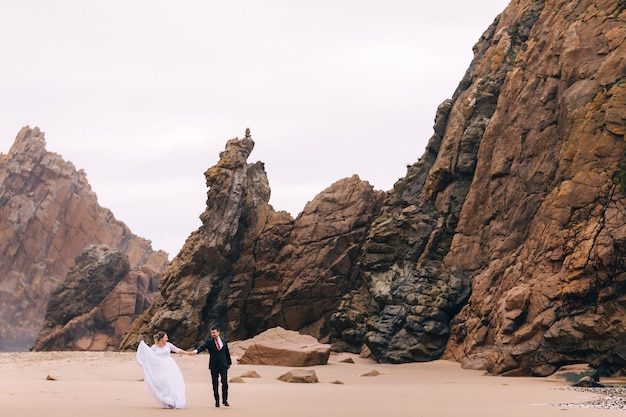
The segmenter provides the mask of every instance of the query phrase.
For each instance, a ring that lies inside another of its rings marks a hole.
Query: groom
[[[220,408],[219,397],[219,383],[218,378],[221,379],[222,389],[222,398],[224,406],[229,406],[228,399],[228,388],[227,371],[232,363],[227,342],[220,338],[220,330],[216,325],[210,329],[210,338],[203,344],[193,351],[194,355],[207,349],[210,355],[209,362],[209,367],[211,374],[213,391],[215,400],[215,406]]]

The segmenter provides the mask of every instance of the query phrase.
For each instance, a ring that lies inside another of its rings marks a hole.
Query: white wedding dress
[[[179,348],[168,342],[162,348],[155,345],[150,347],[142,340],[138,346],[136,360],[141,366],[143,371],[145,386],[148,392],[153,395],[160,404],[165,408],[175,408],[179,409],[185,407],[185,385],[183,376],[177,364],[170,354],[172,352],[178,352]]]

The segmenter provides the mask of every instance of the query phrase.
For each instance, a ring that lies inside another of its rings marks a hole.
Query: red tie
[[[216,343],[218,351],[219,350],[221,350],[221,346],[219,338],[217,340],[216,338]]]

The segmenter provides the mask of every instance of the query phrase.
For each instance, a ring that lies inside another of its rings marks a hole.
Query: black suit
[[[199,353],[205,350],[208,350],[210,356],[209,361],[209,367],[211,374],[214,397],[217,405],[219,405],[219,383],[218,378],[221,378],[222,388],[222,401],[226,403],[228,400],[228,386],[227,371],[232,363],[227,341],[220,339],[222,343],[221,349],[218,349],[215,339],[210,338],[195,350]]]

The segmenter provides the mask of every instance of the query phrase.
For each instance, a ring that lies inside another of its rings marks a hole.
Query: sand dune
[[[332,355],[329,364],[306,369],[314,369],[320,381],[316,384],[289,384],[276,379],[293,368],[288,367],[245,365],[234,364],[228,375],[231,379],[251,370],[257,371],[261,378],[245,378],[243,383],[231,383],[230,398],[231,407],[214,408],[206,355],[175,357],[184,375],[187,386],[187,408],[180,410],[163,410],[144,389],[141,369],[135,361],[135,353],[100,352],[30,352],[26,353],[0,353],[0,399],[3,416],[73,416],[209,416],[226,415],[230,417],[247,416],[273,417],[340,416],[384,417],[517,416],[615,416],[623,411],[563,407],[556,404],[591,400],[593,395],[564,389],[565,383],[538,378],[510,378],[489,376],[480,371],[462,370],[459,364],[447,361],[398,365],[378,364],[373,361],[351,356],[355,363],[339,362],[347,355]],[[378,376],[361,376],[372,371],[378,371]]]

